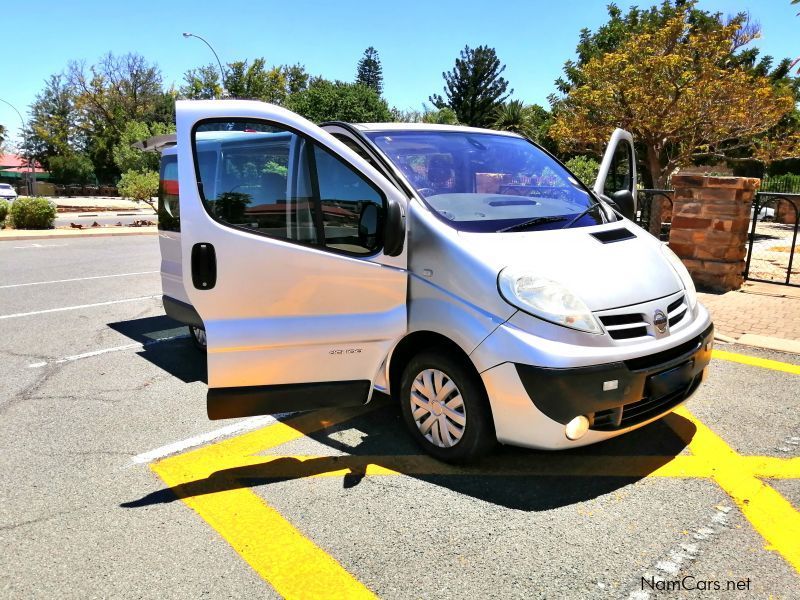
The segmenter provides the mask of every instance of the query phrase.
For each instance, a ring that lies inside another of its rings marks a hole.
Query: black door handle
[[[196,243],[192,248],[191,264],[192,274],[192,281],[195,288],[203,290],[208,290],[215,287],[217,275],[216,258],[214,246],[209,243]]]

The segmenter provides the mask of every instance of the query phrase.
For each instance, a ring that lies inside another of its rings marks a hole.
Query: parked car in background
[[[14,188],[10,184],[0,183],[0,199],[7,200],[12,202],[17,199],[17,194]]]

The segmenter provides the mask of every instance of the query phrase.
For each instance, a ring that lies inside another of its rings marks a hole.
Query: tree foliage
[[[364,52],[363,57],[358,61],[355,83],[364,85],[373,89],[380,96],[383,91],[383,78],[382,67],[378,53],[373,46],[369,46]]]
[[[275,104],[284,105],[291,94],[299,92],[308,86],[309,76],[302,65],[280,65],[268,67],[265,58],[257,58],[252,61],[243,60],[230,62],[225,67],[225,88],[230,97],[244,99],[256,99]],[[179,91],[181,96],[188,99],[209,99],[222,97],[222,83],[217,65],[210,64],[196,69],[191,69],[184,74],[184,84]]]
[[[479,127],[487,127],[494,121],[496,108],[505,101],[513,90],[508,90],[508,82],[501,76],[506,66],[501,64],[494,49],[487,46],[479,46],[474,49],[467,46],[460,52],[460,57],[456,59],[454,68],[450,71],[442,74],[445,81],[444,97],[438,94],[431,95],[429,100],[438,110],[447,107],[452,108],[461,124]]]
[[[95,176],[93,163],[85,153],[79,152],[69,151],[49,158],[49,170],[53,181],[64,184],[85,184],[93,181]]]
[[[577,176],[579,180],[589,187],[593,186],[599,171],[600,163],[593,158],[588,156],[579,155],[571,158],[564,163],[570,171]]]
[[[0,126],[0,151],[3,148],[7,137],[7,131],[5,127],[1,123]]]
[[[125,126],[118,142],[112,150],[114,163],[122,174],[127,171],[158,170],[159,156],[156,152],[145,152],[133,147],[134,143],[145,140],[153,136],[176,132],[174,124],[166,124],[159,122],[148,123],[139,121],[129,121]]]
[[[534,141],[540,142],[547,136],[550,120],[550,115],[548,111],[539,105],[525,105],[521,100],[512,100],[498,106],[495,112],[495,119],[492,125],[493,129],[518,133],[525,136]]]
[[[654,186],[662,186],[675,169],[703,157],[723,157],[738,149],[755,143],[756,137],[776,126],[794,107],[794,95],[790,87],[768,75],[769,60],[755,61],[757,54],[733,54],[758,34],[741,14],[726,23],[717,15],[696,11],[694,3],[677,0],[646,11],[633,10],[624,18],[613,4],[609,8],[610,21],[594,34],[584,31],[578,46],[578,61],[565,64],[567,79],[557,82],[566,96],[553,99],[556,116],[551,132],[564,149],[600,148],[615,127],[622,127],[632,132],[645,150],[645,167]]]
[[[363,122],[383,122],[392,120],[392,114],[386,102],[372,88],[359,84],[315,78],[311,82],[308,88],[290,96],[288,103],[288,108],[317,123],[329,120],[339,120],[356,123]]]
[[[39,162],[46,169],[50,169],[50,157],[81,151],[86,147],[86,135],[78,127],[78,116],[75,105],[75,94],[63,75],[57,74],[49,77],[45,82],[44,88],[36,97],[31,107],[21,146],[22,154],[27,158]]]
[[[157,171],[145,170],[131,170],[123,173],[117,185],[120,195],[123,197],[152,203],[152,198],[158,194],[159,179],[159,175]]]

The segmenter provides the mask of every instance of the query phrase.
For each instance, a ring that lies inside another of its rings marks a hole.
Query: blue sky
[[[39,0],[34,6],[24,2],[11,3],[3,9],[2,43],[5,56],[0,67],[0,98],[13,103],[24,115],[46,77],[64,69],[70,59],[93,61],[109,50],[120,55],[134,50],[160,65],[166,84],[180,85],[184,70],[213,61],[210,51],[198,39],[184,39],[180,33],[187,30],[203,36],[212,43],[223,61],[264,56],[269,63],[303,63],[311,73],[334,79],[352,80],[362,50],[371,45],[378,49],[384,69],[385,95],[390,104],[402,108],[420,108],[431,93],[442,91],[441,72],[450,68],[463,45],[493,45],[507,68],[505,73],[516,98],[545,105],[565,60],[572,58],[581,27],[594,29],[605,21],[607,1],[577,0],[544,1],[406,0],[402,2],[310,1],[174,0],[123,2],[91,0]],[[764,53],[779,57],[800,55],[800,8],[786,0],[700,0],[700,8],[730,14],[745,10],[763,26],[762,39],[756,43]],[[0,102],[0,121],[16,135],[20,118],[8,107]],[[656,0],[637,2],[617,1],[624,10],[632,4],[648,6]]]

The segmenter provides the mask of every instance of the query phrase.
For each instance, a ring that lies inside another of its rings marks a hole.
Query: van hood
[[[663,254],[660,248],[661,243],[642,229],[628,222],[619,222],[607,225],[569,229],[526,232],[486,233],[458,232],[470,254],[482,263],[495,268],[497,273],[509,266],[531,270],[531,274],[548,278],[565,286],[582,299],[591,311],[600,311],[645,302],[675,293],[683,289],[680,279]],[[591,234],[599,232],[617,230],[626,228],[632,235],[629,239],[603,243]]]

